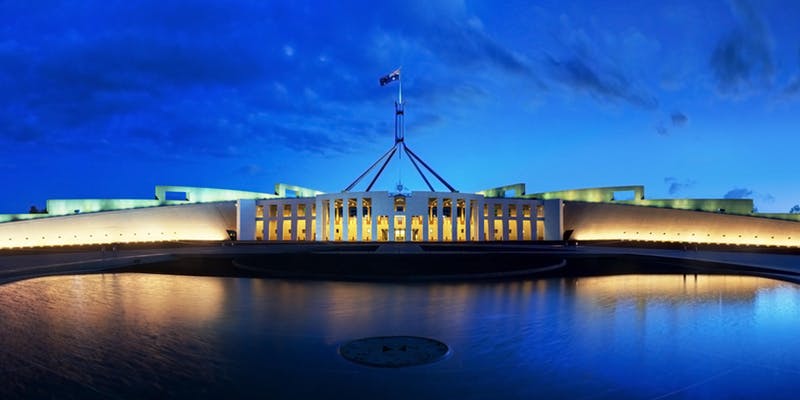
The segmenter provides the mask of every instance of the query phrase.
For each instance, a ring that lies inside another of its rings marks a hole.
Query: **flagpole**
[[[401,105],[402,103],[402,77],[401,75],[398,79],[399,85],[398,101]]]

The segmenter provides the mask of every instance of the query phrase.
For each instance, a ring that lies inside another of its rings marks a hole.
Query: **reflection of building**
[[[761,290],[773,289],[783,284],[779,281],[762,278],[745,276],[705,275],[622,275],[618,276],[592,277],[581,278],[575,281],[574,289],[580,299],[586,299],[588,304],[604,305],[610,302],[636,301],[645,303],[652,302],[672,303],[715,302],[720,300],[752,302]]]

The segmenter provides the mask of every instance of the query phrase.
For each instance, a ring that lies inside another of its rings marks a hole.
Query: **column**
[[[510,213],[510,209],[509,204],[502,203],[501,208],[502,218],[501,216],[502,224],[502,240],[505,242],[509,240],[509,233],[508,231],[509,227]]]
[[[405,211],[405,241],[407,242],[412,241],[411,233],[412,231],[413,219],[413,215],[414,213],[409,212],[409,203],[407,199],[407,201]]]
[[[349,199],[346,197],[342,199],[342,219],[341,217],[342,225],[342,241],[348,241],[349,239],[348,224],[349,226]]]
[[[285,199],[277,204],[277,211],[276,215],[277,219],[276,226],[277,233],[276,234],[276,238],[278,241],[283,240],[288,240],[283,237],[283,221],[284,217],[283,216],[284,211]]]
[[[443,218],[444,220],[443,211],[443,198],[439,197],[437,200],[437,241],[442,243],[443,239]]]
[[[486,236],[488,241],[494,241],[494,204],[487,201],[486,204],[488,210],[487,215],[488,213],[487,220],[487,229]]]
[[[329,232],[329,240],[331,241],[335,240],[335,198],[331,197],[329,200],[329,222],[326,228]]]
[[[516,222],[517,227],[516,238],[517,241],[523,240],[523,216],[522,218],[523,212],[522,207],[523,207],[522,203],[518,202],[516,204],[517,211]]]
[[[428,202],[427,197],[425,200],[425,209],[422,226],[423,231],[422,234],[422,241],[424,242],[428,242],[429,240],[429,215],[430,213],[428,207],[429,206],[427,202]]]
[[[485,218],[483,214],[484,204],[485,206],[485,201],[482,197],[481,199],[477,201],[476,223],[477,227],[477,241],[484,241],[484,220]]]
[[[255,236],[256,204],[255,200],[239,199],[236,204],[237,230],[237,240],[254,240]]]
[[[290,226],[291,231],[290,235],[292,241],[297,241],[298,236],[297,232],[298,208],[298,203],[291,204],[291,213],[290,217],[291,221]]]
[[[472,230],[471,221],[472,216],[471,212],[472,210],[471,203],[471,199],[465,199],[465,207],[464,211],[465,219],[465,241],[471,241],[471,228]]]
[[[563,221],[564,217],[563,210],[563,203],[561,199],[543,200],[544,207],[545,227],[545,240],[562,240],[564,231],[563,228]]]
[[[362,241],[363,229],[363,197],[359,195],[356,199],[357,214],[356,219],[357,220],[356,227],[356,241]]]
[[[312,241],[316,239],[311,236],[312,228],[312,223],[315,223],[315,221],[312,217],[312,203],[306,203],[306,216],[305,214],[306,222],[306,241]]]
[[[323,223],[324,218],[324,214],[323,203],[321,198],[317,197],[315,200],[316,208],[317,212],[315,218],[315,222],[316,226],[315,237],[311,240],[321,241],[324,236]]]
[[[451,241],[457,241],[458,235],[458,203],[457,198],[451,198]]]
[[[394,208],[392,204],[391,212],[388,213],[388,241],[392,242],[395,240],[394,229]]]

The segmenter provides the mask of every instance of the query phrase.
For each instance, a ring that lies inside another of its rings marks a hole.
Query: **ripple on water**
[[[800,291],[796,285],[759,278],[728,276],[624,276],[495,283],[407,284],[320,282],[133,274],[106,274],[41,278],[0,286],[0,398],[55,396],[65,398],[229,396],[316,397],[327,392],[349,397],[382,397],[499,398],[532,397],[646,398],[677,394],[681,397],[750,397],[791,398],[800,369]],[[339,347],[355,338],[392,335],[429,336],[447,343],[453,353],[441,362],[395,370],[374,369],[347,362],[336,353]]]

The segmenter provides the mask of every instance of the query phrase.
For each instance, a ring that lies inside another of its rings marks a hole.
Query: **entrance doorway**
[[[405,228],[406,228],[405,223],[405,216],[394,216],[394,241],[406,241]]]

